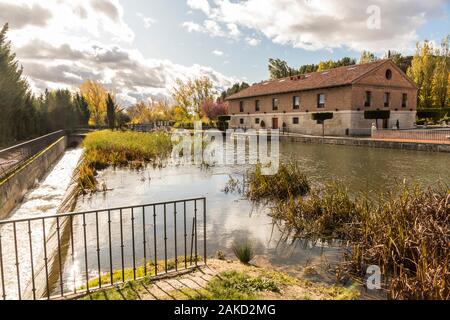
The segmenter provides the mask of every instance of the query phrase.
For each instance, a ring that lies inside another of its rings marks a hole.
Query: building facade
[[[258,129],[279,129],[302,134],[317,135],[322,135],[322,125],[312,119],[312,114],[324,112],[333,113],[333,119],[325,121],[326,134],[338,136],[368,134],[372,126],[376,121],[379,128],[392,128],[397,126],[401,129],[412,128],[416,120],[417,100],[418,88],[391,60],[381,60],[371,63],[339,68],[321,72],[258,83],[228,98],[230,105],[231,121],[229,125],[233,128]],[[389,119],[380,120],[366,119],[366,111],[382,111],[390,111]]]

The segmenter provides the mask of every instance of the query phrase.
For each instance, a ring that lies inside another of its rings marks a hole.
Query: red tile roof
[[[251,97],[284,93],[331,87],[349,85],[364,75],[372,71],[390,60],[380,60],[374,62],[350,66],[341,67],[320,72],[316,72],[303,75],[267,81],[255,84],[252,86],[242,91],[227,98],[227,100],[233,100]]]

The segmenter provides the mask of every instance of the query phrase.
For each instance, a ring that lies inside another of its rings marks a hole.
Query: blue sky
[[[316,63],[321,60],[332,59],[337,59],[347,56],[358,58],[361,51],[347,48],[343,42],[343,48],[321,49],[312,51],[276,43],[266,37],[256,30],[242,28],[242,38],[258,35],[261,42],[256,46],[252,46],[243,41],[238,41],[216,37],[203,33],[188,32],[181,27],[184,21],[193,21],[200,24],[207,16],[201,11],[190,8],[185,0],[167,1],[160,1],[120,0],[125,9],[125,20],[136,32],[135,44],[147,55],[160,59],[169,59],[185,65],[196,64],[205,64],[223,73],[253,82],[258,81],[267,77],[267,62],[269,58],[280,58],[286,60],[293,66],[297,66],[309,63]],[[450,32],[450,2],[443,5],[444,11],[434,17],[417,28],[417,40],[431,39],[438,42]],[[139,12],[155,20],[150,28],[146,29],[136,17],[135,12]],[[412,54],[411,47],[398,48],[406,54]],[[220,57],[211,53],[216,50],[220,51],[224,54]],[[387,47],[377,53],[381,56]]]
[[[252,83],[268,78],[267,63],[269,58],[282,58],[294,66],[347,56],[358,58],[361,50],[371,50],[381,56],[390,48],[412,55],[416,41],[429,39],[438,44],[450,31],[450,0],[444,0],[242,0],[83,0],[79,1],[59,0],[0,0],[0,23],[10,22],[10,38],[33,90],[42,92],[46,88],[70,88],[74,90],[85,80],[92,79],[102,83],[117,95],[125,106],[140,100],[167,98],[177,78],[184,79],[206,76],[211,77],[218,91],[240,80]]]

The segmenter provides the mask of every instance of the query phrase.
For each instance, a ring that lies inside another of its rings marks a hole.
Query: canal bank
[[[437,152],[450,153],[450,144],[433,143],[423,142],[377,140],[369,138],[338,137],[331,137],[327,136],[325,137],[294,134],[284,134],[280,136],[280,140],[291,142],[299,142],[307,144],[322,144],[335,145],[352,146],[383,149],[394,149],[416,151]]]
[[[37,182],[45,177],[49,170],[63,155],[66,149],[67,143],[67,137],[63,136],[55,142],[51,144],[46,148],[31,158],[19,168],[4,180],[0,182],[0,220],[7,218],[14,209],[24,198],[27,192],[35,186]]]

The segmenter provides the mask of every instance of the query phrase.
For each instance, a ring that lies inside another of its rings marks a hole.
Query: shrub
[[[358,221],[359,213],[355,204],[350,198],[348,194],[347,189],[339,183],[327,185],[323,191],[313,190],[306,199],[300,198],[296,199],[292,197],[287,201],[279,201],[272,207],[270,215],[274,220],[282,223],[282,227],[288,234],[298,238],[312,240],[314,241],[319,240],[347,239],[350,233],[349,229],[352,223]]]
[[[261,165],[257,165],[254,171],[250,171],[245,182],[247,185],[242,189],[246,191],[246,196],[252,201],[258,203],[267,203],[273,200],[285,200],[294,197],[306,195],[310,189],[310,183],[306,176],[299,167],[298,163],[294,161],[291,161],[286,164],[282,163],[278,171],[275,175],[262,175]]]
[[[249,263],[254,257],[254,251],[252,245],[248,242],[245,242],[241,243],[234,243],[232,248],[234,253],[240,262],[245,264],[249,264]]]

